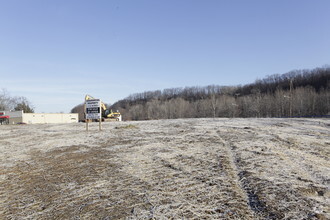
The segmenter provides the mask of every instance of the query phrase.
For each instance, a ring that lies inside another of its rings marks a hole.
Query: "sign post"
[[[85,101],[85,113],[86,127],[86,131],[88,131],[88,125],[89,121],[94,119],[95,120],[99,120],[99,129],[101,132],[101,100],[99,99],[91,99]]]

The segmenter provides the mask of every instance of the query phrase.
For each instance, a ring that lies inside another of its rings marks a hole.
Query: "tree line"
[[[140,120],[163,119],[215,117],[303,117],[322,116],[330,114],[330,67],[324,67],[311,70],[296,70],[281,75],[276,74],[257,80],[253,83],[241,86],[226,86],[212,85],[201,87],[200,86],[180,88],[175,88],[137,93],[130,95],[126,98],[115,103],[110,107],[121,112],[124,120]],[[73,110],[77,111],[78,105]]]
[[[34,113],[34,108],[30,101],[25,97],[23,96],[11,96],[7,90],[3,88],[3,89],[0,90],[0,111],[6,111],[4,110],[11,111],[9,110],[19,111],[23,110],[26,113]]]

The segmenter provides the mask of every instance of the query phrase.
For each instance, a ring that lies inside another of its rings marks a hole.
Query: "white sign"
[[[101,117],[101,100],[99,99],[93,99],[91,100],[86,100],[85,105],[86,120],[87,119],[100,119]]]

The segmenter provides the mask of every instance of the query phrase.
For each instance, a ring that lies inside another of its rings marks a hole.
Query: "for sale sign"
[[[91,100],[86,100],[85,105],[85,111],[86,119],[100,119],[101,117],[101,100],[99,99],[93,99]]]

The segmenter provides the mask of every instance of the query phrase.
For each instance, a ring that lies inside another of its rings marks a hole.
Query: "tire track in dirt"
[[[292,134],[286,135],[287,129],[296,135],[303,128],[295,129],[301,122],[292,126],[283,120],[235,119],[236,120],[189,119],[185,120],[169,120],[105,124],[104,131],[87,133],[77,130],[78,125],[69,125],[63,133],[63,126],[36,127],[32,133],[36,140],[31,137],[24,143],[13,137],[5,141],[22,144],[12,156],[10,166],[3,161],[0,165],[0,219],[165,219],[322,219],[326,219],[325,211],[314,210],[319,204],[328,205],[330,201],[327,192],[323,190],[326,183],[321,181],[326,179],[327,175],[323,169],[317,169],[319,162],[311,163],[324,153],[314,149],[309,149],[309,144],[321,138],[320,144],[328,143],[324,135],[316,136],[305,136],[309,132],[304,130],[303,137],[310,141],[301,146],[299,142],[292,146]],[[24,138],[30,134],[28,127],[18,127]],[[307,161],[302,157],[294,157],[301,150],[304,156],[311,155]],[[313,178],[313,171],[321,172],[319,178]],[[319,161],[327,165],[326,156]],[[302,172],[309,167],[309,172],[303,176]],[[38,139],[44,134],[42,143]],[[317,186],[322,188],[312,188],[310,184]],[[13,160],[17,156],[22,160]],[[303,162],[302,169],[298,164]]]
[[[280,165],[286,165],[288,167],[290,163],[290,157],[278,159],[279,156],[273,147],[267,150],[268,146],[258,146],[259,149],[254,150],[256,142],[259,145],[261,136],[268,135],[267,131],[256,128],[248,128],[236,129],[228,128],[219,133],[225,141],[233,156],[233,160],[237,168],[240,182],[249,199],[249,204],[252,210],[261,218],[272,219],[293,218],[306,218],[310,219],[317,218],[325,218],[322,209],[318,211],[315,209],[317,202],[303,196],[297,189],[293,188],[292,183],[288,182],[279,182],[277,178],[282,176],[280,172]],[[268,172],[268,178],[266,179],[257,172]],[[274,157],[276,162],[271,166]],[[282,160],[280,164],[277,163]]]
[[[250,182],[248,179],[250,174],[246,171],[241,169],[239,165],[240,160],[237,156],[234,150],[235,148],[231,142],[227,140],[226,141],[220,136],[223,136],[223,132],[218,132],[218,134],[223,143],[226,153],[225,155],[221,157],[219,163],[224,164],[228,164],[225,170],[229,170],[232,179],[237,179],[237,188],[246,196],[244,196],[249,209],[252,211],[252,215],[256,218],[261,216],[260,213],[264,216],[266,216],[271,219],[272,213],[267,213],[265,204],[261,201],[251,186]]]
[[[185,130],[180,138],[175,138],[176,133],[164,135],[161,130],[157,133],[153,133],[152,143],[134,148],[132,148],[134,155],[126,154],[121,156],[126,160],[127,165],[122,168],[131,175],[151,184],[149,190],[145,193],[153,207],[149,215],[158,219],[164,218],[211,219],[253,219],[254,215],[247,205],[247,199],[238,185],[238,176],[234,175],[233,167],[228,165],[228,154],[218,136],[212,132],[202,132],[197,135],[192,135],[189,131]],[[135,213],[139,213],[140,218],[143,210],[136,210]],[[224,157],[220,163],[220,157]],[[146,143],[146,139],[142,142]]]

